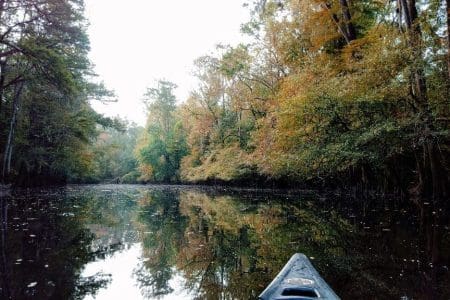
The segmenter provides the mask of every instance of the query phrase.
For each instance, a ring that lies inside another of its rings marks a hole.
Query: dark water
[[[309,194],[274,194],[251,191],[230,192],[222,190],[175,187],[127,186],[104,185],[100,186],[70,186],[63,189],[43,190],[22,190],[1,198],[1,258],[0,299],[255,299],[295,251],[305,253],[334,290],[344,299],[450,299],[450,274],[449,269],[450,247],[449,219],[444,210],[429,203],[417,207],[387,199],[362,200],[336,196],[320,197]]]

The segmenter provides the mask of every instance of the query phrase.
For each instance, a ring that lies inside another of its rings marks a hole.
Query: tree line
[[[396,1],[330,0],[260,0],[246,3],[252,17],[241,29],[251,37],[251,42],[234,46],[218,46],[214,54],[202,56],[194,62],[194,72],[198,85],[183,102],[178,103],[174,95],[176,84],[162,79],[146,91],[145,102],[149,117],[145,129],[132,126],[127,129],[122,122],[103,117],[92,110],[85,99],[92,97],[104,99],[113,96],[102,85],[92,83],[92,71],[86,56],[88,47],[81,1],[0,1],[1,30],[0,129],[3,177],[23,181],[45,175],[77,182],[113,178],[126,182],[271,182],[333,187],[356,186],[366,189],[396,190],[400,193],[444,198],[449,195],[450,111],[449,0],[400,0]],[[102,127],[120,129],[126,136],[122,136]]]
[[[64,183],[73,174],[84,174],[88,172],[92,157],[87,148],[98,134],[97,126],[121,128],[123,126],[117,120],[106,118],[96,112],[90,107],[88,99],[107,101],[112,99],[113,94],[100,83],[96,82],[91,63],[88,59],[89,41],[86,32],[87,23],[84,17],[84,6],[82,0],[0,0],[0,176],[2,182],[13,182],[19,185],[54,184]]]
[[[175,86],[160,81],[159,89],[151,90],[149,95],[154,99],[149,108],[150,113],[145,138],[137,151],[139,168],[148,180],[180,180],[190,182],[268,180],[317,184],[333,187],[344,185],[358,185],[365,189],[396,190],[401,193],[446,198],[449,192],[449,116],[450,110],[449,1],[430,0],[426,1],[404,0],[395,1],[329,0],[269,0],[247,3],[253,18],[241,27],[243,32],[251,36],[253,42],[236,46],[219,46],[215,54],[201,57],[195,61],[195,74],[199,84],[186,101],[175,107],[173,96],[167,96],[167,90]]]

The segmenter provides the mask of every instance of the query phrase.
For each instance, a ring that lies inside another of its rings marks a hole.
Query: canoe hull
[[[308,258],[303,254],[298,253],[293,255],[277,276],[259,296],[259,300],[280,300],[285,299],[298,300],[321,299],[325,299],[336,300],[340,299],[323,279],[312,265]]]

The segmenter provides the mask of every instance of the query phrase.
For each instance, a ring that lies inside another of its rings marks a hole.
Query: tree
[[[26,185],[65,182],[68,173],[81,171],[80,165],[87,171],[90,167],[90,159],[85,147],[96,137],[96,123],[115,126],[117,122],[95,113],[88,103],[88,98],[107,99],[114,95],[101,85],[93,82],[93,74],[87,55],[89,48],[89,42],[85,32],[86,24],[83,14],[83,0],[57,0],[33,1],[0,1],[0,104],[0,148],[3,152],[1,161],[2,173],[2,181],[8,181]]]
[[[147,127],[136,149],[137,156],[143,180],[152,180],[166,182],[180,180],[178,175],[181,159],[187,154],[187,150],[184,130],[176,116],[176,98],[173,92],[177,85],[165,80],[158,80],[156,87],[149,88],[145,96],[144,102],[147,106],[148,114]]]
[[[447,25],[443,20],[448,14],[444,1],[423,1],[403,0],[386,4],[376,1],[309,0],[295,1],[254,1],[251,20],[242,28],[254,38],[253,43],[233,48],[220,47],[216,56],[201,57],[196,63],[200,85],[182,107],[190,152],[183,162],[181,170],[184,179],[194,181],[219,179],[229,181],[238,180],[244,173],[285,181],[319,183],[330,185],[357,185],[365,188],[398,189],[407,194],[445,199],[448,194],[449,170],[448,161],[450,136],[448,129],[448,88],[447,45],[442,43]]]

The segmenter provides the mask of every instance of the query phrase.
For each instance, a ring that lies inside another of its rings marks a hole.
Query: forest
[[[158,80],[143,96],[148,118],[145,129],[127,120],[106,117],[91,108],[91,101],[115,101],[115,95],[96,75],[88,58],[89,44],[83,0],[1,0],[0,5],[0,168],[2,182],[21,186],[103,182],[126,183],[210,183],[270,186],[292,186],[329,188],[356,187],[361,190],[387,191],[414,197],[449,198],[450,178],[450,0],[261,0],[245,3],[252,16],[241,28],[250,42],[236,46],[218,45],[213,53],[195,59],[193,74],[198,84],[187,99],[175,98],[176,84],[167,79]]]

